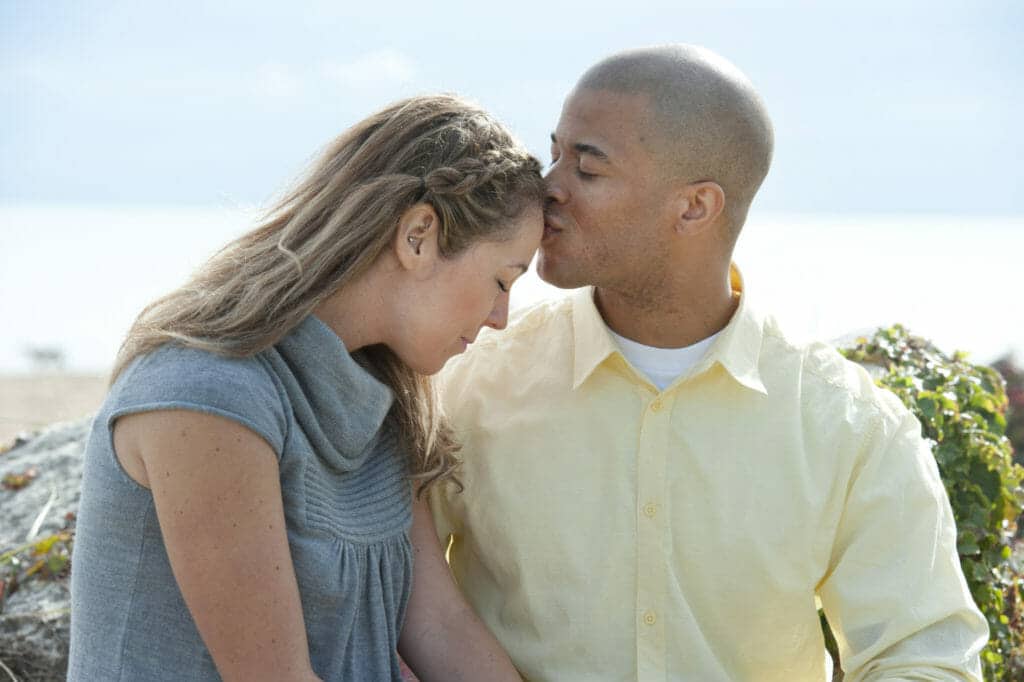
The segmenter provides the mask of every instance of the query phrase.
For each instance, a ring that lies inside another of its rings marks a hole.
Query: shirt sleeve
[[[431,487],[428,494],[429,505],[435,527],[442,549],[446,552],[455,535],[454,528],[450,514],[447,496],[450,485],[445,481]]]
[[[216,415],[235,421],[263,438],[280,458],[283,451],[287,427],[287,419],[282,396],[268,369],[256,358],[226,358],[201,350],[167,345],[139,358],[128,367],[112,388],[113,407],[108,413],[107,426],[111,433],[116,419],[130,414],[160,410],[187,410]]]
[[[874,416],[868,421],[867,438],[850,481],[831,556],[830,569],[819,590],[824,611],[835,634],[847,682],[905,679],[926,680],[981,680],[979,653],[988,640],[988,625],[971,598],[961,569],[956,548],[956,533],[951,508],[928,445],[920,435],[920,422],[901,405],[896,415]]]
[[[441,546],[446,550],[456,535],[456,525],[450,502],[452,495],[459,494],[458,486],[449,481],[444,481],[429,488],[428,497],[430,509]],[[443,410],[451,426],[456,429],[456,436],[460,442],[465,442],[458,432],[457,421],[462,380],[466,373],[459,361],[463,358],[454,358],[436,378],[439,399]],[[468,453],[464,447],[457,455],[463,461]],[[457,475],[461,474],[461,468]]]

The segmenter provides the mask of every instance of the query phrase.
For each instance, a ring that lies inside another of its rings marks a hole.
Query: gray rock
[[[66,515],[77,512],[82,470],[82,457],[92,418],[78,421],[54,425],[42,431],[19,440],[13,448],[0,454],[0,478],[10,474],[20,474],[31,468],[38,470],[37,478],[20,490],[0,489],[0,553],[60,531],[66,526]],[[70,597],[68,579],[27,580],[3,602],[0,612],[0,662],[21,682],[63,680],[66,675],[70,617]],[[0,681],[6,682],[10,675],[0,667]],[[0,565],[0,576],[6,575],[7,568]],[[35,524],[35,534],[28,536]]]

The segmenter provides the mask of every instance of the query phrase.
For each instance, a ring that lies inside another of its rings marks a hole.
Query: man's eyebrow
[[[593,156],[602,161],[608,161],[609,159],[608,154],[596,146],[584,143],[577,143],[573,145],[573,149],[579,154],[585,154]],[[557,144],[557,139],[555,134],[551,133],[551,142]]]

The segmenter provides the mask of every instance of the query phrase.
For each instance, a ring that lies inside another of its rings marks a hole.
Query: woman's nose
[[[508,294],[502,294],[497,300],[486,320],[485,325],[498,330],[502,330],[507,326],[509,302],[509,298]]]

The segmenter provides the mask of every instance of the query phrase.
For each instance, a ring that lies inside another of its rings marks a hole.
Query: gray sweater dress
[[[126,414],[165,409],[193,410],[233,419],[263,437],[277,453],[289,544],[294,564],[314,671],[324,680],[401,680],[396,649],[412,582],[412,554],[408,533],[411,523],[411,490],[405,457],[387,417],[393,394],[349,355],[337,335],[312,315],[275,346],[249,359],[228,359],[207,352],[166,345],[132,363],[116,381],[96,419],[87,446],[72,572],[71,644],[68,679],[73,681],[158,680],[190,681],[220,679],[171,572],[150,491],[124,474],[111,446],[114,420]]]

